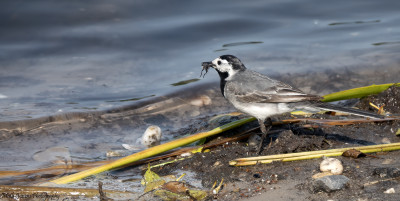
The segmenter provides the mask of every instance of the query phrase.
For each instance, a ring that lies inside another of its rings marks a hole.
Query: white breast
[[[240,103],[236,101],[230,101],[234,106],[236,108],[240,111],[250,115],[251,116],[255,117],[258,119],[264,120],[268,117],[274,115],[286,113],[292,111],[293,109],[287,107],[285,103],[251,103],[253,104],[245,103]]]

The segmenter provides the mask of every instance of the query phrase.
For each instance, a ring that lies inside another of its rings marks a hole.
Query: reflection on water
[[[120,100],[115,100],[105,101],[108,102],[121,102],[136,101],[141,100],[147,98],[153,97],[156,95],[151,95],[142,97],[137,98],[133,98]]]
[[[194,82],[201,80],[196,78],[194,79],[185,80],[170,84],[173,86],[179,86],[188,84]]]
[[[222,45],[222,47],[228,47],[237,46],[244,45],[259,44],[264,42],[260,41],[252,41],[250,42],[240,42],[230,43]]]
[[[328,24],[329,26],[340,25],[352,24],[356,24],[371,23],[378,23],[382,21],[380,20],[373,20],[371,21],[361,21],[345,22],[336,22]]]
[[[376,46],[385,45],[396,45],[400,44],[400,41],[395,41],[393,42],[385,42],[373,43],[372,45]]]

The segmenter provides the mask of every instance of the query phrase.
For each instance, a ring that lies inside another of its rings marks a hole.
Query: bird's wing
[[[244,76],[246,82],[243,80],[237,80],[227,83],[226,87],[229,91],[233,93],[237,101],[241,102],[260,103],[286,103],[293,102],[310,101],[321,100],[322,97],[314,95],[307,94],[285,83],[272,79],[260,74],[254,74],[254,73],[250,76]]]

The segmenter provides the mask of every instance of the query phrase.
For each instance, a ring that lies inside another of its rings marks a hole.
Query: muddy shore
[[[32,160],[32,155],[37,151],[56,146],[68,146],[72,155],[85,154],[103,159],[105,151],[120,148],[120,144],[130,140],[132,130],[143,130],[149,125],[159,125],[163,130],[164,136],[163,141],[211,129],[218,125],[209,123],[208,120],[216,115],[235,111],[222,97],[217,83],[209,83],[163,97],[143,101],[131,106],[101,112],[66,114],[26,121],[10,122],[0,122],[0,143],[1,151],[7,154],[3,157],[2,170],[26,170],[50,165]],[[327,193],[316,186],[312,176],[319,171],[319,164],[322,159],[311,160],[240,167],[229,166],[228,162],[232,159],[256,155],[248,145],[247,139],[211,148],[210,152],[193,154],[193,157],[151,170],[160,175],[180,174],[183,170],[193,173],[187,183],[198,183],[198,187],[209,190],[214,182],[224,179],[225,186],[214,199],[221,200],[397,200],[400,192],[400,162],[399,151],[372,154],[365,157],[355,159],[340,156],[336,158],[342,161],[344,168],[343,175],[350,179],[343,189]],[[263,150],[262,155],[308,151],[399,142],[399,138],[395,134],[400,127],[400,121],[390,121],[379,123],[366,123],[344,126],[318,126],[312,129],[304,127],[305,123],[298,123],[278,126],[274,126],[271,131],[271,140],[264,143],[270,147]],[[381,70],[365,69],[361,71],[322,72],[299,75],[282,75],[278,78],[307,92],[321,95],[350,88],[398,81],[398,67],[388,68]],[[399,89],[392,89],[388,92],[360,101],[352,100],[339,103],[349,106],[356,106],[365,110],[372,110],[367,103],[386,104],[385,111],[398,115],[400,99]],[[8,185],[35,185],[36,180],[18,180],[1,179],[0,183]],[[258,125],[254,122],[222,134],[217,138],[224,138]],[[347,116],[334,116],[318,114],[310,118],[333,119],[353,119],[359,117]],[[126,171],[138,178],[143,172],[143,167],[137,167]],[[292,118],[289,114],[273,117],[273,121]],[[242,115],[218,122],[223,124],[246,116]],[[120,173],[110,173],[112,179],[118,180]],[[390,188],[394,188],[394,193],[383,193]],[[16,166],[30,162],[30,166]],[[106,181],[104,188],[112,188]],[[139,186],[131,185],[135,188],[141,190]],[[72,146],[79,140],[78,146]],[[216,140],[210,137],[209,141]]]

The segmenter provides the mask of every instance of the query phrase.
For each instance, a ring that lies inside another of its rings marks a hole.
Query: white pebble
[[[323,160],[320,165],[320,170],[323,172],[331,172],[333,174],[338,175],[343,173],[343,166],[340,160],[339,160],[335,158],[327,158]]]
[[[391,194],[395,193],[395,192],[394,188],[389,188],[391,189],[387,189],[387,190],[383,192],[386,194]]]
[[[180,155],[182,157],[187,157],[193,155],[189,152],[187,152]]]
[[[152,146],[159,145],[160,143],[162,134],[161,129],[160,127],[156,126],[152,125],[154,126],[149,126],[146,130],[141,139],[141,143],[146,146]]]

